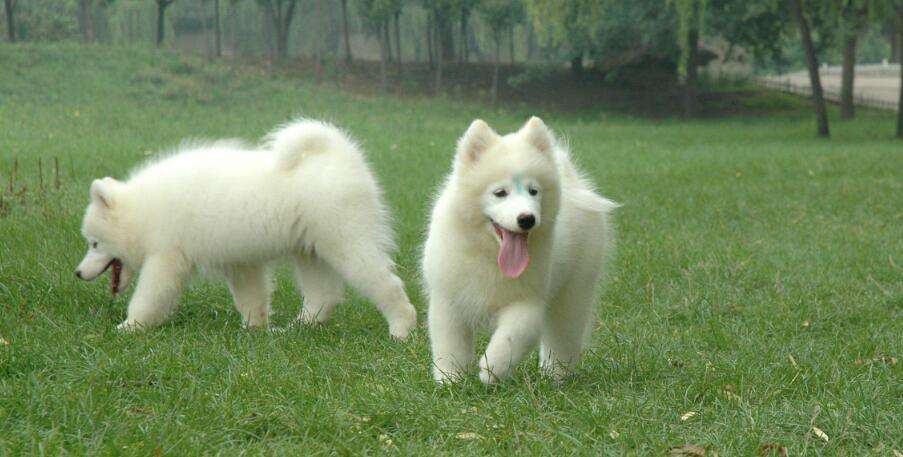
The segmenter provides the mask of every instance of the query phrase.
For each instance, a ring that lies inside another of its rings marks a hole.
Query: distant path
[[[856,105],[896,111],[898,107],[900,84],[900,64],[895,64],[857,65],[854,83],[854,101]],[[811,95],[811,90],[808,73],[803,71],[781,75],[759,77],[755,79],[758,83],[770,88],[805,95]],[[841,67],[821,67],[820,75],[826,98],[831,101],[836,102],[840,101]]]

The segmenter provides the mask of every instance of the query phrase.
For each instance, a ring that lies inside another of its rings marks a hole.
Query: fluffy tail
[[[287,170],[295,169],[308,155],[343,149],[355,149],[354,143],[340,129],[326,122],[304,119],[298,119],[282,126],[267,135],[265,139],[265,146],[276,153],[276,169]]]
[[[557,151],[557,158],[566,185],[572,189],[564,193],[577,207],[586,211],[608,214],[622,205],[618,203],[598,195],[595,191],[593,183],[582,174],[573,163],[568,148],[566,144],[559,144]]]

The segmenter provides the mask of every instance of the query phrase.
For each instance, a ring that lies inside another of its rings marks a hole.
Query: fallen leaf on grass
[[[9,346],[11,343],[7,340],[1,337],[0,338],[0,344],[4,345],[5,346]]]
[[[903,457],[903,453],[895,449],[893,451],[895,457]]]
[[[707,449],[701,446],[688,444],[682,446],[669,449],[668,455],[671,457],[683,457],[688,456],[699,457],[703,457],[707,456]],[[717,454],[713,453],[711,455],[715,456]]]
[[[773,443],[768,443],[761,445],[757,453],[761,456],[777,453],[780,457],[788,457],[788,452],[787,448],[779,444]]]
[[[822,430],[817,427],[812,426],[812,431],[817,437],[821,439],[825,442],[829,442],[829,438],[827,434]]]
[[[865,364],[880,363],[885,363],[892,366],[897,364],[898,361],[896,357],[885,356],[881,357],[875,357],[871,359],[861,360],[863,359],[857,358],[853,363],[858,366]]]
[[[613,439],[617,439],[620,435],[619,432],[615,431],[616,430],[612,430],[609,432],[609,436]]]
[[[692,418],[697,415],[697,413],[693,411],[689,411],[680,416],[680,420],[682,421],[686,421]]]
[[[795,359],[792,354],[788,354],[788,358],[792,366],[797,369],[799,368],[797,363]]]
[[[482,438],[479,434],[472,432],[461,432],[456,435],[456,438],[463,440],[474,440]]]

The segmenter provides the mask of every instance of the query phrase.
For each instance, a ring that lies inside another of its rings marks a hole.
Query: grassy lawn
[[[428,333],[421,327],[407,343],[392,342],[377,310],[353,296],[327,325],[278,333],[243,331],[223,281],[199,278],[191,284],[172,322],[137,336],[120,334],[112,328],[125,317],[125,299],[111,300],[104,285],[78,282],[72,273],[85,248],[78,229],[92,178],[122,176],[152,153],[191,137],[237,137],[254,140],[294,114],[326,118],[350,129],[368,151],[394,212],[399,241],[398,267],[423,321],[426,307],[419,285],[418,260],[431,195],[450,166],[454,142],[474,117],[483,117],[500,131],[515,129],[532,114],[528,108],[493,109],[453,99],[393,99],[340,93],[331,86],[266,75],[252,68],[218,65],[137,49],[0,46],[0,184],[5,190],[16,161],[19,169],[0,207],[0,454],[72,453],[129,454],[263,453],[350,454],[393,452],[422,455],[507,453],[660,455],[684,443],[705,446],[721,455],[755,455],[763,445],[786,446],[791,454],[894,455],[903,451],[903,261],[903,143],[892,140],[892,115],[862,110],[855,121],[834,123],[834,139],[816,140],[810,108],[777,95],[757,102],[771,114],[712,117],[702,121],[639,118],[602,111],[571,113],[540,112],[548,124],[570,139],[576,157],[606,195],[625,205],[615,213],[620,243],[609,286],[599,300],[600,319],[587,357],[574,377],[559,385],[537,374],[535,353],[507,384],[487,389],[473,377],[460,385],[438,388],[430,378]],[[286,267],[281,266],[274,303],[276,324],[289,323],[301,306]]]

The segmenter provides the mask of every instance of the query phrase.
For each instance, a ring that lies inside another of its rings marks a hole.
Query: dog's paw
[[[417,319],[416,310],[410,305],[406,316],[397,318],[389,324],[389,331],[392,336],[393,337],[398,340],[403,340],[407,339],[412,330],[417,327]]]
[[[494,374],[491,370],[481,368],[479,375],[480,381],[485,385],[493,385],[499,383],[500,381],[499,377]]]
[[[141,330],[141,325],[137,321],[127,320],[116,326],[116,330],[121,332],[128,333],[135,332]]]
[[[433,372],[433,377],[435,382],[440,385],[450,385],[462,381],[464,377],[460,370],[453,369],[443,370],[434,367]]]

